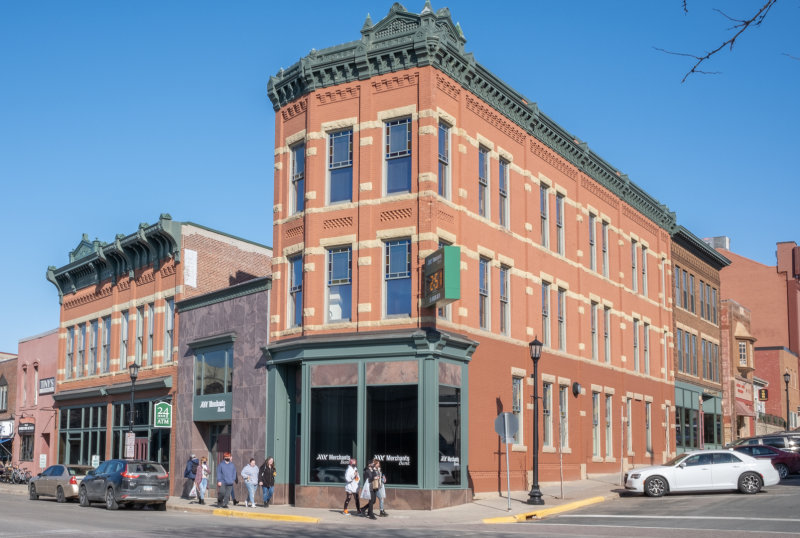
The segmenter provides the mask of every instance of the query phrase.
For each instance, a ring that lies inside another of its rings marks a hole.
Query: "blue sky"
[[[4,0],[0,5],[0,236],[3,254],[0,266],[0,351],[16,352],[18,340],[58,326],[57,290],[44,278],[47,265],[63,266],[84,232],[107,242],[118,233],[131,234],[140,222],[153,222],[163,212],[271,246],[274,113],[265,93],[268,77],[310,51],[357,39],[367,12],[375,23],[387,14],[392,2],[375,0],[339,2],[194,1],[141,2]],[[683,14],[680,1],[537,1],[474,2],[458,0],[433,3],[433,8],[449,7],[477,60],[538,105],[547,114],[677,214],[678,221],[699,236],[729,235],[735,252],[771,266],[777,241],[799,241],[796,204],[800,196],[796,126],[800,117],[800,62],[785,55],[800,57],[800,6],[795,2],[778,2],[762,27],[746,32],[731,53],[720,54],[706,68],[723,74],[682,79],[692,61],[653,50],[653,46],[692,53],[714,48],[725,39],[730,24],[711,9],[723,6],[731,16],[747,16],[762,4],[761,0],[689,1],[690,14]],[[409,11],[421,12],[424,0],[403,3]]]

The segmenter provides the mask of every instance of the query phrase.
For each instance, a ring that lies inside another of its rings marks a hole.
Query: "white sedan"
[[[682,454],[663,465],[632,469],[625,476],[625,488],[654,497],[659,497],[668,493],[683,492],[725,490],[738,490],[743,493],[752,494],[759,492],[762,487],[778,484],[780,479],[777,471],[769,460],[760,460],[742,453],[725,450],[704,450]]]

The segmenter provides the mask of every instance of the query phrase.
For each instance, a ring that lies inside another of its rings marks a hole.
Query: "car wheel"
[[[85,507],[91,506],[90,505],[90,504],[85,486],[81,486],[79,490],[79,502],[80,506]]]
[[[779,463],[775,465],[775,467],[778,472],[780,479],[784,479],[785,478],[789,475],[789,470],[788,468],[785,464]]]
[[[106,492],[105,501],[107,511],[108,510],[117,510],[119,506],[115,498],[113,488],[109,487]]]
[[[154,509],[157,511],[166,511],[166,502],[161,502],[163,503],[157,503],[153,505]]]
[[[66,500],[63,489],[60,485],[57,488],[56,499],[58,503],[62,503],[66,502]]]
[[[652,497],[660,497],[666,494],[668,490],[668,484],[665,478],[657,475],[648,478],[645,482],[644,489],[646,495]]]
[[[759,492],[763,484],[761,477],[757,474],[753,472],[748,472],[741,475],[738,481],[738,488],[740,492],[747,494],[754,494]]]
[[[37,493],[36,494],[36,489],[35,484],[30,484],[29,489],[29,499],[32,500],[38,500],[39,497]]]

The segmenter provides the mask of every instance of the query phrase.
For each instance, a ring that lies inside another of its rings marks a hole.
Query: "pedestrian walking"
[[[198,499],[198,503],[202,505],[205,504],[204,500],[207,492],[209,471],[208,462],[207,458],[204,456],[200,458],[199,465],[196,474],[195,483],[195,487],[197,491]]]
[[[255,462],[255,458],[250,458],[248,465],[244,466],[241,472],[241,476],[244,480],[245,485],[247,489],[247,498],[245,501],[245,507],[255,507],[255,493],[259,480],[259,468]]]
[[[355,458],[351,458],[345,473],[345,484],[346,497],[344,504],[343,515],[349,515],[348,506],[352,495],[355,500],[356,508],[359,514],[361,511],[360,501],[358,495],[359,482],[360,480],[357,469],[357,463]]]
[[[387,517],[388,513],[385,512],[384,507],[384,503],[386,495],[385,486],[386,481],[386,477],[383,473],[380,465],[380,461],[376,460],[375,459],[377,468],[381,473],[381,478],[380,487],[377,492],[377,498],[379,502],[379,517]]]
[[[259,469],[259,484],[262,488],[263,507],[268,507],[274,493],[274,486],[277,473],[273,456],[268,458],[267,458]]]
[[[218,505],[224,508],[228,508],[228,503],[232,493],[233,486],[237,479],[236,469],[231,460],[231,454],[228,452],[224,452],[224,461],[217,466]]]
[[[374,520],[378,518],[374,515],[373,506],[382,483],[382,475],[379,462],[377,459],[373,459],[371,464],[365,469],[365,478],[366,482],[364,487],[369,487],[370,499],[367,508],[367,517]]]
[[[199,465],[199,461],[194,453],[187,460],[184,472],[184,482],[182,490],[181,498],[186,499],[190,499],[190,494],[195,482],[196,474]]]

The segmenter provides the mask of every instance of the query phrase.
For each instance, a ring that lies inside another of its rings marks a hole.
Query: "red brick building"
[[[547,480],[567,479],[666,461],[674,452],[674,374],[672,364],[671,244],[676,218],[667,209],[465,52],[465,39],[446,9],[434,12],[428,3],[419,15],[395,4],[383,21],[365,21],[360,40],[313,52],[269,81],[269,96],[276,111],[274,246],[269,383],[268,416],[276,433],[268,436],[268,450],[277,456],[295,504],[340,506],[343,467],[350,456],[382,458],[391,486],[389,504],[396,507],[433,508],[470,500],[469,491],[496,491],[505,470],[505,451],[492,427],[498,412],[515,413],[521,426],[509,448],[512,489],[530,488],[533,454],[532,364],[527,343],[537,337],[546,344],[539,366],[541,396],[539,478]],[[460,277],[458,301],[427,308],[422,304],[423,260],[444,244],[459,247],[458,262],[444,278]]]
[[[12,461],[13,447],[16,434],[15,422],[17,379],[17,355],[12,353],[0,352],[0,460],[7,463]]]
[[[129,430],[131,382],[127,366],[134,361],[141,366],[135,383],[134,424],[136,456],[159,461],[169,469],[174,469],[175,440],[169,427],[159,427],[154,421],[154,406],[160,402],[172,403],[177,385],[176,378],[180,336],[176,302],[240,283],[270,273],[271,248],[187,222],[173,221],[169,215],[162,215],[154,225],[143,224],[131,235],[118,234],[112,242],[89,241],[86,235],[69,256],[69,265],[48,268],[47,278],[57,287],[61,306],[55,400],[58,413],[58,463],[89,463],[124,456],[125,433]],[[175,414],[192,410],[174,409]]]

